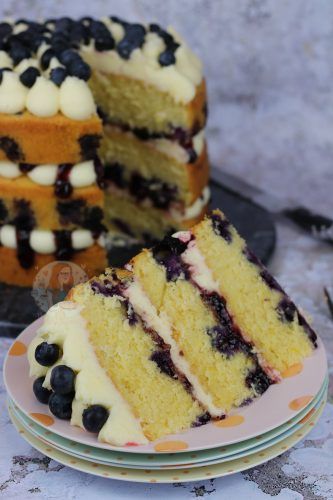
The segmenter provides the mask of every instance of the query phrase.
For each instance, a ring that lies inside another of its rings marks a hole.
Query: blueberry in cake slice
[[[71,423],[97,433],[100,440],[114,444],[143,443],[224,417],[233,409],[248,404],[280,380],[289,368],[311,354],[316,345],[316,335],[296,306],[269,273],[250,251],[235,229],[220,211],[215,211],[190,230],[176,233],[148,250],[143,250],[123,269],[109,269],[101,275],[73,288],[67,300],[51,308],[29,349],[30,374],[35,378],[34,392],[40,402],[49,404],[50,411],[59,418],[70,419]]]

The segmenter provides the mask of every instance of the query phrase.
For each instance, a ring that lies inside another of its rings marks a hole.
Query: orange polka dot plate
[[[4,379],[8,394],[18,408],[28,417],[42,427],[66,439],[83,445],[106,450],[135,454],[143,454],[160,455],[164,453],[173,453],[177,455],[227,446],[257,437],[275,429],[288,422],[302,412],[315,399],[323,385],[327,371],[327,365],[325,351],[322,341],[318,338],[318,347],[311,356],[304,360],[302,364],[294,365],[284,372],[281,382],[272,386],[259,398],[249,404],[230,413],[227,418],[218,422],[211,422],[200,427],[192,428],[185,432],[165,437],[147,445],[118,447],[105,443],[98,442],[95,434],[84,431],[80,428],[71,425],[66,421],[55,418],[50,412],[47,405],[43,405],[35,399],[32,389],[33,380],[29,376],[29,369],[27,357],[27,348],[44,318],[40,318],[23,331],[10,348],[4,364]]]

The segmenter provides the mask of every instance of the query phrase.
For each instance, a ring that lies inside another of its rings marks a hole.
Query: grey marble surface
[[[326,345],[331,379],[329,401],[319,422],[306,439],[279,457],[261,466],[227,477],[214,480],[183,484],[161,485],[143,485],[98,478],[69,469],[33,450],[16,432],[9,419],[5,406],[5,393],[2,380],[0,382],[0,498],[9,499],[21,499],[34,498],[38,499],[63,498],[83,500],[112,498],[112,500],[169,498],[178,499],[205,498],[223,500],[237,499],[256,500],[275,498],[281,500],[302,500],[333,499],[333,319],[330,315],[323,296],[323,286],[332,286],[332,248],[314,241],[290,227],[278,224],[278,248],[271,263],[271,269],[298,304],[311,315],[315,329],[319,332]],[[0,339],[0,364],[10,344],[10,339]]]

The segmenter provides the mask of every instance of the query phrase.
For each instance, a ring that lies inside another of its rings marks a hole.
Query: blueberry
[[[94,38],[95,42],[95,46],[96,50],[100,51],[109,50],[113,49],[115,45],[114,39],[113,39],[112,35],[106,26],[100,21],[95,21],[93,20],[90,24],[90,35]]]
[[[92,432],[98,433],[101,429],[107,420],[109,415],[109,413],[107,409],[100,405],[92,405],[83,411],[82,420],[84,426],[87,431]]]
[[[3,76],[3,72],[8,71],[12,71],[12,69],[10,68],[1,68],[0,71],[0,85],[2,82]]]
[[[35,358],[38,363],[43,366],[51,366],[59,359],[60,351],[59,346],[55,344],[48,344],[47,342],[43,342],[36,347],[35,354]]]
[[[72,401],[74,397],[73,393],[65,395],[54,393],[50,397],[48,402],[50,411],[54,415],[59,419],[70,420],[72,413]]]
[[[78,78],[86,81],[89,80],[89,79],[91,75],[91,71],[90,66],[81,59],[79,60],[75,60],[68,65],[68,71],[69,75],[74,76]]]
[[[9,36],[12,32],[12,28],[10,24],[6,22],[2,22],[1,24],[0,22],[0,39],[3,39]]]
[[[169,66],[173,64],[175,64],[176,60],[174,52],[171,50],[166,50],[160,54],[158,60],[160,65],[163,66]]]
[[[50,77],[51,81],[60,87],[67,75],[67,72],[65,68],[61,67],[58,67],[51,70]]]
[[[282,321],[292,322],[293,321],[295,316],[296,310],[295,304],[287,297],[284,297],[279,303],[277,307],[277,309],[279,316]]]
[[[70,368],[64,365],[59,365],[52,369],[50,381],[51,388],[58,394],[64,395],[72,393],[74,391],[75,381],[75,375],[74,371]]]
[[[211,419],[211,417],[209,413],[207,411],[196,418],[195,422],[193,422],[192,427],[198,427],[204,425],[210,421]]]
[[[41,58],[41,66],[43,70],[46,70],[49,66],[50,62],[53,57],[56,57],[56,54],[53,49],[49,48],[51,49],[47,49],[43,54]]]
[[[38,76],[40,76],[40,72],[37,68],[33,67],[28,67],[20,76],[20,80],[23,85],[29,88],[31,88],[34,84]]]
[[[139,48],[143,45],[145,37],[146,30],[142,25],[138,24],[129,24],[125,29],[125,35],[123,39],[118,43],[117,47],[117,51],[123,59],[129,59],[131,53],[134,49]]]
[[[249,373],[246,378],[246,383],[247,387],[251,388],[259,395],[263,394],[268,388],[271,384],[272,383],[271,381],[264,371],[259,367],[256,370]]]
[[[39,377],[34,381],[33,386],[33,391],[37,399],[40,403],[47,404],[52,393],[53,392],[47,389],[48,388],[43,387],[43,382],[44,384],[45,377]]]
[[[29,49],[20,44],[15,43],[9,50],[9,54],[13,61],[15,65],[19,64],[23,59],[25,59],[29,58],[31,54]]]
[[[79,54],[75,51],[71,49],[66,49],[68,50],[65,50],[60,54],[58,58],[59,58],[60,62],[66,66],[70,64],[74,61],[81,60],[81,58]]]

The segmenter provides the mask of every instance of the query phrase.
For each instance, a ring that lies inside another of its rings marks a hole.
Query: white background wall
[[[292,196],[310,206],[333,216],[333,0],[89,0],[0,0],[0,15],[16,17],[28,16],[34,18],[57,15],[95,15],[116,14],[132,20],[157,21],[164,25],[172,24],[185,36],[204,61],[209,90],[210,117],[208,135],[212,162],[220,167],[243,176],[267,189],[278,191],[283,196]]]

